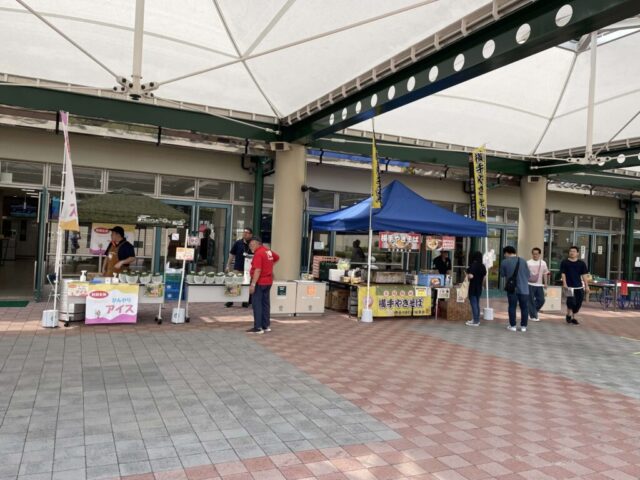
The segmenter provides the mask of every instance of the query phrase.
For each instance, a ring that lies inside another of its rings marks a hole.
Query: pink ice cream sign
[[[85,324],[137,323],[138,298],[139,285],[117,284],[96,284],[89,287],[86,305]]]

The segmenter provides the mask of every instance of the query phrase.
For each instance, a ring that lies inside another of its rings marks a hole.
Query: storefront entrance
[[[220,271],[224,270],[231,240],[229,228],[231,213],[229,205],[186,202],[166,202],[173,207],[183,212],[189,216],[189,236],[199,236],[200,240],[196,246],[196,261],[188,267],[194,270]],[[176,260],[176,247],[184,247],[186,227],[184,228],[163,228],[161,234],[161,249],[159,254],[162,267],[158,270],[163,270],[167,262],[174,268],[181,266],[181,262]],[[205,240],[206,234],[210,236]]]
[[[39,193],[34,190],[24,189],[0,188],[0,210],[1,214],[0,235],[0,298],[20,298],[29,299],[33,296],[34,290],[35,265],[37,260],[39,231],[38,227]]]

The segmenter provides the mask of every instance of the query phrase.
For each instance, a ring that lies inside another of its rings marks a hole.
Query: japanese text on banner
[[[479,148],[472,152],[470,160],[470,184],[471,206],[471,216],[476,220],[486,222],[488,213],[487,198],[487,182],[486,159],[486,152],[484,148]]]

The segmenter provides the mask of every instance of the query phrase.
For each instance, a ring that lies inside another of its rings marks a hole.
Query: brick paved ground
[[[565,326],[561,316],[548,316],[524,334],[504,330],[505,315],[499,310],[496,321],[476,329],[452,322],[425,320],[389,320],[363,326],[335,313],[321,318],[276,320],[272,333],[253,337],[243,333],[250,321],[246,310],[201,304],[191,310],[191,325],[154,324],[152,310],[145,310],[140,324],[123,326],[75,326],[48,331],[39,327],[41,306],[32,304],[22,309],[0,309],[0,479],[73,479],[122,478],[144,480],[179,479],[329,479],[378,480],[406,478],[451,480],[498,479],[640,479],[640,354],[640,317],[636,312],[609,313],[587,308],[580,327]]]

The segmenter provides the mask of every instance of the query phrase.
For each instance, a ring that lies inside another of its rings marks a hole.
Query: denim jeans
[[[521,314],[521,326],[525,328],[528,324],[528,312],[529,294],[520,294],[515,293],[507,295],[508,299],[508,308],[509,320],[510,326],[515,327],[517,323],[516,322],[516,310],[519,303]]]
[[[469,299],[471,307],[473,318],[473,322],[476,323],[480,323],[480,295],[469,295]]]
[[[529,316],[531,318],[538,318],[538,314],[545,302],[544,288],[540,286],[535,286],[529,285],[529,306],[528,304]]]
[[[254,317],[254,329],[267,329],[270,325],[270,295],[271,285],[256,285],[252,300],[252,304]]]

